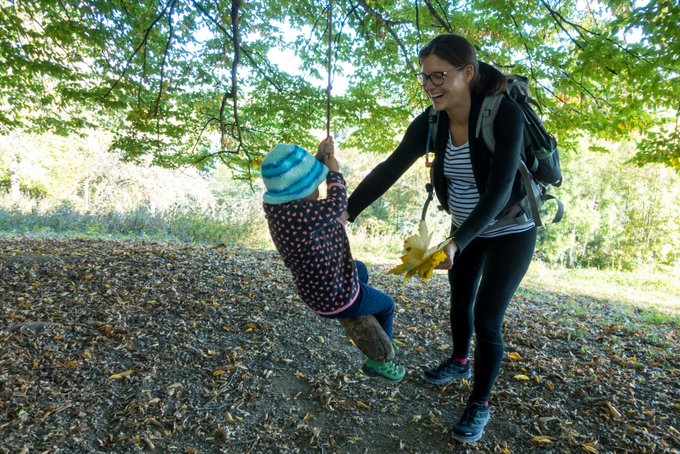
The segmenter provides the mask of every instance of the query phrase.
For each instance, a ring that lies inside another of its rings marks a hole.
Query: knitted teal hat
[[[261,166],[261,172],[267,190],[264,195],[264,202],[270,204],[281,204],[306,197],[312,194],[315,190],[325,179],[328,173],[328,168],[300,146],[292,144],[277,144],[265,157]]]

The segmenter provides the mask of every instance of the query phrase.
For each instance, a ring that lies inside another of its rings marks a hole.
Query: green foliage
[[[639,152],[630,161],[640,166],[651,163],[662,164],[669,164],[678,171],[680,167],[680,136],[680,132],[676,124],[674,129],[667,128],[670,132],[663,133],[656,130],[648,131],[646,135],[646,139],[639,144],[638,148]]]
[[[41,199],[47,196],[47,191],[44,185],[38,183],[33,185],[20,184],[20,193],[21,193],[33,199]],[[9,192],[11,189],[11,180],[9,175],[2,175],[0,178],[0,192]]]
[[[324,130],[327,23],[327,5],[316,2],[196,0],[190,2],[145,0],[134,2],[43,0],[2,2],[0,12],[0,134],[18,130],[64,134],[96,126],[116,133],[111,146],[135,162],[148,162],[169,167],[190,164],[202,167],[217,157],[236,170],[236,176],[251,178],[263,154],[277,141],[312,143],[311,129]],[[547,113],[547,123],[564,145],[577,132],[612,140],[625,140],[640,132],[655,131],[640,141],[636,163],[662,163],[678,169],[679,46],[677,30],[680,8],[675,0],[654,0],[643,4],[615,1],[590,2],[584,9],[581,2],[510,2],[502,0],[480,0],[422,5],[417,2],[357,2],[333,1],[333,65],[336,76],[345,72],[350,86],[346,93],[333,92],[333,130],[347,133],[345,146],[373,152],[391,151],[401,130],[426,102],[413,78],[418,49],[436,34],[454,31],[465,35],[478,45],[480,57],[511,72],[529,74]],[[287,48],[301,60],[301,65],[275,66],[269,56]]]
[[[565,203],[566,211],[565,219],[559,224],[540,230],[537,254],[546,262],[575,267],[592,267],[629,270],[640,269],[645,267],[660,268],[677,266],[680,256],[680,210],[680,180],[677,174],[671,170],[660,166],[634,167],[626,162],[633,152],[629,147],[610,147],[611,153],[582,151],[578,154],[568,154],[563,160],[564,186],[554,191]]]

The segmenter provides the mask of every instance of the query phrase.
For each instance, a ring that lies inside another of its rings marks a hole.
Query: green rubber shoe
[[[392,361],[381,363],[368,358],[367,357],[362,367],[363,373],[370,377],[378,377],[393,382],[399,382],[404,378],[406,371],[404,367],[400,365],[397,365]]]

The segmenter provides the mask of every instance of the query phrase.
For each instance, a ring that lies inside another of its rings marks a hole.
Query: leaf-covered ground
[[[460,412],[470,384],[464,381],[440,387],[427,385],[420,377],[421,367],[435,363],[449,353],[447,283],[441,274],[424,285],[414,280],[403,286],[399,277],[386,276],[383,268],[371,268],[376,286],[393,294],[398,306],[395,322],[396,339],[401,347],[398,358],[410,371],[403,383],[392,385],[360,375],[361,354],[348,341],[338,323],[326,321],[307,311],[296,296],[286,269],[273,252],[146,242],[4,238],[0,242],[0,453],[178,452],[183,453],[243,452],[393,453],[480,452],[521,453],[532,452],[671,453],[680,450],[679,334],[677,322],[650,322],[639,315],[596,300],[557,294],[520,291],[505,318],[506,356],[492,399],[492,419],[481,442],[465,445],[450,440],[448,431]]]

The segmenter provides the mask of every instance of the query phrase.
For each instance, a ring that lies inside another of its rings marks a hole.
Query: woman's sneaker
[[[490,410],[488,404],[483,402],[469,400],[459,420],[454,426],[450,436],[454,439],[463,442],[475,442],[481,439],[484,429],[490,418]]]
[[[400,382],[404,377],[406,372],[404,366],[398,365],[391,361],[382,363],[367,358],[362,367],[363,373],[370,377],[379,377],[392,382]]]
[[[446,384],[455,379],[469,379],[471,376],[471,369],[469,360],[464,364],[461,363],[449,357],[434,368],[426,369],[423,373],[425,380],[431,384],[440,385]]]

